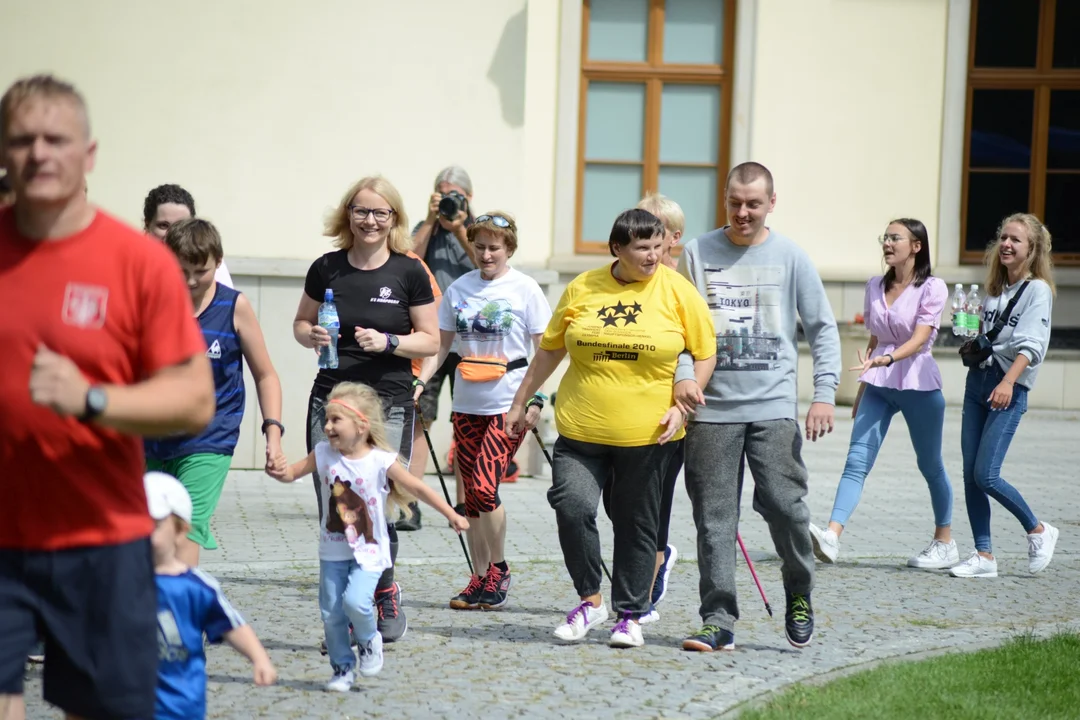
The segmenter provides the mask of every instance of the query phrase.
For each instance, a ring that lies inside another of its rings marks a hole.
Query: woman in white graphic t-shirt
[[[524,436],[512,439],[506,434],[505,417],[524,376],[528,362],[551,317],[551,308],[537,281],[507,265],[517,247],[517,229],[513,218],[506,213],[494,211],[477,217],[467,232],[478,269],[466,273],[446,289],[439,312],[441,344],[438,362],[421,373],[419,384],[429,380],[431,367],[439,367],[453,349],[462,358],[456,369],[452,413],[455,453],[454,469],[465,490],[465,514],[473,521],[468,536],[475,572],[465,588],[450,601],[451,609],[502,608],[507,602],[511,578],[504,554],[506,515],[497,491]],[[532,423],[543,409],[543,396],[537,395],[529,402]]]

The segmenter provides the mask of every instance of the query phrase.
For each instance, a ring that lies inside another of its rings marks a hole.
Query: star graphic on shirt
[[[610,315],[603,318],[603,323],[605,327],[609,326],[616,327],[616,323],[618,319],[615,315]]]
[[[624,327],[629,324],[632,323],[636,324],[636,318],[640,313],[627,312],[624,318]]]
[[[631,307],[632,311],[636,314],[640,314],[642,311],[642,307],[639,303],[635,302]]]
[[[607,306],[603,306],[598,310],[597,317],[602,318],[612,309]]]
[[[627,307],[622,304],[620,300],[613,308],[615,315],[621,315],[627,311]]]

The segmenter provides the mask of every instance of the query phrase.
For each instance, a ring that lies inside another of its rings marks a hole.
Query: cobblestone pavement
[[[1043,632],[1077,625],[1076,595],[1080,592],[1080,495],[1073,490],[1080,477],[1080,417],[1075,413],[1031,412],[1022,421],[1003,474],[1020,488],[1036,512],[1062,531],[1053,565],[1039,577],[1026,574],[1026,538],[1013,518],[995,505],[993,525],[1001,575],[997,580],[965,580],[903,568],[905,558],[925,546],[933,529],[928,492],[917,469],[904,424],[898,416],[843,540],[839,565],[819,567],[814,596],[818,630],[809,650],[794,651],[783,638],[783,589],[766,527],[744,496],[742,531],[777,617],[769,619],[746,569],[738,572],[742,612],[733,653],[695,654],[678,650],[681,637],[698,627],[694,531],[684,490],[677,490],[671,541],[681,552],[659,623],[645,627],[646,647],[630,650],[608,649],[605,628],[578,645],[558,645],[550,632],[576,600],[558,550],[553,515],[545,500],[546,478],[526,478],[502,490],[509,517],[508,557],[515,579],[510,606],[499,613],[449,611],[446,601],[464,584],[467,572],[457,539],[439,516],[425,511],[422,531],[402,534],[398,573],[411,629],[401,642],[387,646],[385,671],[346,696],[321,691],[330,669],[317,650],[321,635],[316,594],[314,491],[308,481],[286,487],[252,471],[232,475],[213,525],[221,550],[204,554],[204,568],[220,579],[227,595],[260,634],[281,674],[278,687],[255,688],[245,659],[225,647],[208,650],[210,718],[340,718],[363,717],[438,718],[566,717],[710,718],[787,684],[862,663],[932,650],[987,645],[1028,630]],[[850,438],[850,419],[841,419],[834,434],[804,450],[811,473],[810,507],[815,522],[826,523]],[[963,555],[973,546],[963,498],[959,446],[960,412],[950,410],[946,425],[946,464],[955,490],[954,532]],[[28,717],[55,717],[41,702],[40,669],[28,671]],[[606,554],[610,559],[610,530],[605,524]]]

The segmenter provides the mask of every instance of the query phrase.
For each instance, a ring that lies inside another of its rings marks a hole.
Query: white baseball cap
[[[165,472],[151,471],[144,474],[144,483],[150,515],[154,520],[161,520],[173,514],[190,524],[192,517],[192,503],[189,493],[179,480]]]

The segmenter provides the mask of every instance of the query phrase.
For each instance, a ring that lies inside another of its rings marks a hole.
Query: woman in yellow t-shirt
[[[611,602],[618,618],[609,643],[616,647],[635,647],[644,644],[638,619],[649,613],[663,478],[675,448],[669,441],[681,439],[686,418],[673,399],[673,380],[678,355],[686,349],[694,358],[697,384],[703,387],[715,367],[716,338],[708,306],[694,286],[662,263],[664,224],[644,209],[624,211],[615,221],[608,244],[615,263],[579,275],[565,289],[505,421],[512,436],[526,432],[525,409],[528,401],[569,353],[569,367],[558,388],[556,423],[560,436],[554,446],[553,483],[547,497],[555,512],[565,562],[581,601],[554,632],[560,640],[579,640],[609,616],[601,594],[601,558],[596,516],[602,489],[610,478],[612,486],[611,516],[615,535]]]

